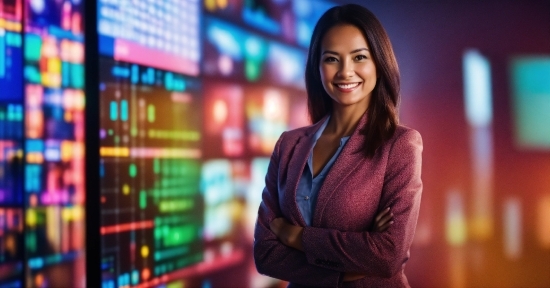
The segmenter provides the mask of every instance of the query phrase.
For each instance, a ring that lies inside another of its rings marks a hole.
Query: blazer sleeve
[[[275,234],[270,230],[269,225],[272,220],[278,217],[283,217],[279,205],[278,190],[279,152],[284,133],[279,139],[272,154],[266,178],[266,186],[263,191],[254,233],[254,259],[256,267],[259,273],[287,281],[304,285],[330,287],[336,287],[340,281],[340,277],[341,273],[336,271],[310,264],[306,258],[305,253],[282,244],[277,238]]]
[[[323,267],[328,263],[336,270],[344,272],[355,272],[365,274],[369,276],[391,277],[401,270],[404,264],[409,259],[409,249],[412,242],[418,217],[422,190],[421,171],[421,155],[423,147],[420,134],[414,130],[408,130],[395,140],[390,150],[379,208],[384,209],[389,206],[394,216],[394,222],[386,232],[348,232],[332,229],[312,227],[305,227],[303,231],[303,246],[309,263]]]

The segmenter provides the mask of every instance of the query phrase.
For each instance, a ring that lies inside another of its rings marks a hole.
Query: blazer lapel
[[[360,120],[357,127],[351,136],[333,165],[327,175],[320,189],[316,205],[314,211],[312,226],[318,227],[321,223],[323,212],[332,196],[337,191],[338,187],[345,179],[349,175],[356,169],[361,162],[365,160],[365,155],[363,152],[363,147],[365,140],[365,136],[359,131],[362,131],[366,125],[366,113]],[[345,193],[347,191],[341,191]]]
[[[284,203],[285,206],[290,208],[290,212],[296,222],[301,226],[306,226],[305,222],[296,202],[297,187],[300,179],[303,173],[303,171],[313,144],[315,134],[322,124],[327,119],[325,117],[317,123],[309,127],[304,134],[298,138],[288,164],[286,188],[285,192],[286,196],[281,199]]]

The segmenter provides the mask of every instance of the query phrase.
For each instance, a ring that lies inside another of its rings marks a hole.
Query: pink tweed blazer
[[[422,140],[418,131],[399,125],[394,136],[379,148],[372,159],[366,158],[363,151],[365,137],[358,132],[365,127],[367,120],[365,114],[328,174],[319,192],[311,226],[306,227],[295,200],[297,185],[307,160],[315,133],[320,127],[323,120],[313,125],[286,132],[281,135],[271,156],[254,235],[254,258],[258,273],[289,281],[289,287],[410,287],[403,270],[409,257],[409,249],[415,232],[422,192],[421,167]],[[305,252],[283,245],[269,229],[269,222],[278,217],[283,217],[292,224],[304,227],[302,240]],[[394,216],[394,222],[386,232],[370,232],[375,215],[389,206]],[[342,282],[344,272],[354,272],[366,274],[365,278],[351,282]]]

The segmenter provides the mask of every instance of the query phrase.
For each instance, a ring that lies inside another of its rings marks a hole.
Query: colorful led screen
[[[292,12],[293,0],[245,0],[225,1],[205,0],[205,10],[217,16],[224,18],[230,18],[234,22],[241,23],[246,26],[268,35],[274,36],[287,42],[295,43],[294,14]]]
[[[295,43],[293,26],[286,27],[294,18],[292,13],[293,1],[148,1],[130,6],[121,1],[108,0],[98,2],[100,129],[101,274],[103,287],[257,287],[268,286],[277,282],[257,273],[252,261],[252,231],[270,155],[277,139],[283,131],[308,124],[303,77],[307,51]],[[175,22],[169,19],[178,8],[187,7],[187,18],[181,17]],[[187,44],[183,45],[169,33],[179,34]],[[177,45],[179,50],[170,53],[170,45]],[[194,52],[199,58],[188,58]]]
[[[25,287],[82,287],[85,282],[85,230],[84,205],[85,201],[84,124],[85,120],[84,107],[85,103],[84,86],[84,51],[83,8],[80,1],[36,1],[26,0],[25,4],[24,51],[24,91],[25,95],[24,108],[24,168],[25,240]]]
[[[254,83],[268,83],[273,85],[290,86],[304,90],[304,76],[306,59],[304,51],[295,47],[270,40],[258,34],[252,33],[233,24],[214,18],[205,18],[206,25],[204,50],[205,56],[203,63],[204,75],[213,76]]]
[[[118,0],[112,1],[98,1],[98,22],[99,44],[100,53],[120,61],[130,62],[195,76],[199,74],[199,61],[201,57],[201,51],[199,30],[200,24],[200,2],[196,0],[140,1],[133,1],[132,5],[128,1]]]
[[[200,82],[195,79],[173,72],[102,58],[100,62],[100,126],[101,228],[102,248],[101,263],[103,287],[122,287],[130,285],[149,285],[172,272],[203,260],[202,232],[203,228],[203,198],[200,193],[201,153],[200,146],[201,137],[199,92],[201,88]]]
[[[244,93],[243,88],[239,85],[228,83],[220,83],[220,81],[206,82],[203,90],[204,118],[209,120],[204,122],[204,142],[203,149],[205,157],[236,157],[245,155],[245,145],[244,140],[245,136],[244,123],[245,119],[243,106],[244,100]]]
[[[0,3],[0,88],[0,101],[15,100],[22,100],[22,93],[22,38],[21,34],[22,28],[22,4],[21,0],[1,0]]]
[[[23,103],[22,42],[22,4],[20,0],[13,1],[1,0],[0,5],[0,287],[24,287],[24,260],[25,253],[24,236],[23,165]]]

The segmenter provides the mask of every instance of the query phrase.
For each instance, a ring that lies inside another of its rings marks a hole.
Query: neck
[[[325,129],[326,134],[332,134],[336,135],[340,137],[349,136],[353,133],[359,121],[366,111],[366,109],[354,109],[358,107],[349,106],[345,107],[341,106],[335,106],[332,112],[330,120]]]

